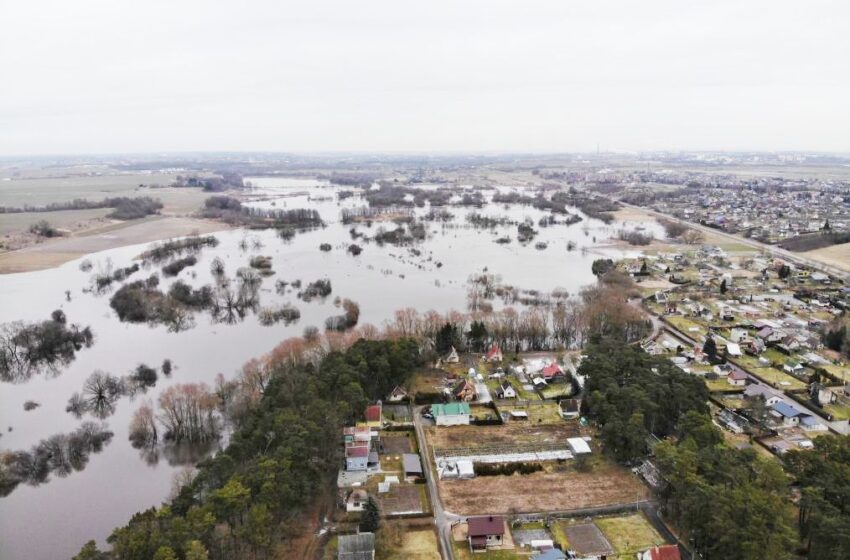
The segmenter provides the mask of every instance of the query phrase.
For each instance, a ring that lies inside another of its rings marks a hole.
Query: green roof
[[[442,404],[436,404],[432,405],[432,413],[435,417],[440,416],[444,416],[467,415],[471,414],[471,410],[469,404],[465,402],[453,402],[444,405]]]

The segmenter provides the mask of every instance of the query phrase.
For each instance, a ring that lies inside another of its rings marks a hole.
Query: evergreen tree
[[[708,357],[710,362],[713,362],[717,360],[717,346],[715,340],[711,335],[707,336],[702,350],[704,354]]]
[[[378,530],[380,523],[380,513],[377,505],[373,498],[370,496],[364,506],[363,515],[361,519],[360,528],[361,532],[375,532]]]

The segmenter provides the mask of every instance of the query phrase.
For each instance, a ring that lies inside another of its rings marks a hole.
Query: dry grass
[[[473,426],[429,427],[426,431],[430,449],[487,446],[499,445],[550,444],[562,443],[566,445],[566,438],[575,436],[581,432],[577,424],[560,421],[558,423],[538,425],[532,422],[511,422],[507,424],[494,426]]]
[[[439,489],[445,508],[451,512],[465,515],[478,514],[526,512],[561,511],[627,503],[645,499],[649,496],[648,490],[629,470],[607,462],[601,462],[589,472],[582,473],[571,467],[564,468],[561,472],[539,472],[527,475],[477,477],[469,480],[445,480],[439,482]]]
[[[224,230],[230,228],[224,224],[207,220],[171,217],[151,217],[130,222],[111,223],[106,226],[84,231],[72,236],[49,241],[15,251],[0,253],[0,273],[22,272],[49,268],[94,252],[130,245],[189,235],[194,232],[205,233]]]
[[[401,546],[396,550],[392,551],[389,555],[381,557],[384,560],[441,560],[436,534],[431,530],[417,530],[415,531],[406,531],[403,536]]]
[[[850,271],[850,243],[845,243],[802,253],[803,256],[846,271]]]

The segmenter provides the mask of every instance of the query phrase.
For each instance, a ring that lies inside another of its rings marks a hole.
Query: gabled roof
[[[490,359],[502,353],[500,348],[497,344],[493,344],[488,351],[486,355],[486,359]]]
[[[801,416],[805,416],[806,414],[798,410],[794,407],[783,401],[781,401],[770,407],[779,414],[787,418],[791,418]]]
[[[338,539],[338,560],[371,560],[373,555],[375,542],[373,533],[360,533],[353,535],[340,535]]]
[[[365,417],[367,422],[381,422],[381,412],[382,408],[380,404],[370,406],[365,409]]]
[[[666,545],[658,546],[652,548],[648,550],[651,560],[681,560],[681,557],[679,549],[677,545],[667,544]]]
[[[346,452],[346,457],[368,457],[370,452],[369,446],[364,445],[362,446],[352,446],[346,447],[345,454]]]
[[[745,372],[739,370],[735,370],[730,373],[728,377],[731,379],[736,380],[745,380],[749,377],[748,376]]]
[[[499,516],[482,516],[480,517],[471,517],[467,519],[468,527],[468,536],[473,537],[492,535],[500,535],[504,534],[504,519]]]
[[[451,402],[453,403],[441,404],[436,404],[432,405],[432,413],[435,417],[440,416],[448,416],[467,415],[471,414],[471,410],[469,404],[464,402]]]
[[[542,369],[541,372],[544,378],[550,378],[556,375],[559,375],[563,373],[562,368],[558,364],[553,362]]]

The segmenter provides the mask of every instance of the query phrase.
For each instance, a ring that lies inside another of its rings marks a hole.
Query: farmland
[[[551,464],[546,470],[526,475],[498,476],[487,476],[466,480],[444,480],[439,482],[439,489],[445,508],[450,511],[466,514],[554,511],[563,511],[625,503],[646,499],[649,494],[648,489],[627,469],[616,465],[601,457],[595,457],[593,468],[581,473],[574,465],[563,463]]]

